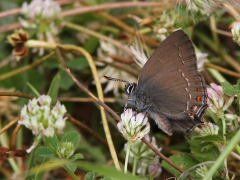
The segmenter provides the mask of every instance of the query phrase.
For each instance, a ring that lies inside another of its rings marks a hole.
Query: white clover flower
[[[117,126],[119,130],[122,134],[125,139],[130,142],[133,142],[141,140],[145,135],[149,133],[150,129],[150,125],[148,121],[148,119],[145,114],[141,113],[135,114],[137,113],[131,110],[133,109],[127,109],[121,115],[122,122],[121,120],[117,125]]]
[[[218,126],[214,124],[209,122],[210,123],[206,123],[202,126],[201,133],[202,136],[217,135],[218,135],[219,127]]]
[[[239,22],[235,24],[231,31],[232,31],[233,40],[240,46],[240,22]]]
[[[36,29],[39,40],[44,40],[53,43],[58,41],[57,36],[56,36],[60,31],[62,27],[62,19],[60,15],[61,9],[60,5],[56,2],[53,0],[34,0],[29,4],[28,5],[25,1],[23,5],[22,4],[21,13],[25,19],[21,18],[19,18],[19,22],[23,27],[28,28]],[[42,48],[39,52],[43,52]]]
[[[210,104],[210,107],[209,105],[210,110],[214,112],[217,116],[222,116],[224,111],[228,109],[228,108],[232,103],[234,99],[234,96],[230,96],[229,98],[225,99],[224,100],[224,95],[222,87],[217,85],[213,83],[211,83],[211,88],[207,88],[208,98],[208,104]]]
[[[61,133],[63,129],[65,126],[66,116],[65,118],[63,117],[66,112],[66,110],[65,106],[60,104],[60,102],[57,102],[55,106],[51,109],[51,100],[50,96],[46,95],[42,95],[37,99],[33,99],[29,101],[28,105],[26,105],[22,108],[21,113],[22,120],[18,122],[20,124],[31,130],[34,135],[42,137],[42,136],[51,137],[56,133]]]

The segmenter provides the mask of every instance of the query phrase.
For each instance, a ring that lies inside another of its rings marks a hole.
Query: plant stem
[[[223,138],[226,143],[226,136],[225,138],[226,130],[226,119],[224,118],[224,114],[221,114],[220,119],[221,117],[223,129]],[[227,166],[227,158],[225,158],[224,161],[224,165],[226,173],[226,176],[225,174],[226,179],[229,179],[228,169]],[[223,152],[225,148],[224,146],[222,152]]]
[[[79,179],[68,167],[64,166],[63,167],[74,180],[79,180]]]
[[[138,160],[138,157],[134,157],[134,160],[132,174],[135,175],[136,173],[137,164]]]
[[[127,169],[129,157],[130,154],[131,142],[128,142],[127,147],[126,157],[125,160],[124,173],[127,173]]]

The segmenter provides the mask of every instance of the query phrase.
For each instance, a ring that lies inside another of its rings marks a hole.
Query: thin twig
[[[15,118],[12,120],[5,126],[1,129],[0,130],[0,135],[12,126],[17,122],[22,119],[20,118],[22,117],[19,117]]]
[[[130,55],[132,55],[132,52],[126,47],[122,45],[122,44],[115,40],[104,35],[89,29],[79,25],[69,22],[65,21],[64,23],[66,27],[77,30],[78,31],[80,31],[92,36],[107,41],[111,43],[122,50]]]
[[[16,142],[18,133],[22,126],[23,125],[18,124],[17,125],[14,130],[12,134],[11,138],[9,142],[9,149],[11,150],[15,150],[16,148]]]
[[[47,60],[55,54],[53,51],[52,53],[51,53],[36,61],[31,64],[25,66],[20,68],[4,74],[0,75],[0,80],[3,80],[16,75],[26,71],[33,68]]]
[[[29,99],[33,99],[34,97],[34,96],[27,94],[16,92],[0,92],[0,96],[11,96],[25,98]]]
[[[227,69],[213,64],[211,63],[205,62],[204,65],[206,67],[212,68],[218,70],[218,71],[223,73],[227,75],[234,76],[232,77],[240,78],[240,74]]]
[[[83,7],[78,8],[61,13],[61,15],[66,16],[72,16],[76,15],[81,14],[92,12],[102,11],[104,10],[115,9],[133,7],[150,7],[154,6],[154,7],[158,6],[162,6],[167,4],[163,2],[115,2],[117,3],[112,3],[96,5],[95,6]]]
[[[64,102],[62,101],[75,102],[92,102],[95,101],[91,98],[85,98],[71,97],[59,97],[58,100]],[[117,101],[113,98],[104,98],[104,102],[110,103],[114,103]]]

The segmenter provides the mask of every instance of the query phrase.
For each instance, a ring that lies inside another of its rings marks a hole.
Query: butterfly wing
[[[161,44],[153,53],[141,71],[138,80],[138,92],[144,92],[145,96],[150,98],[151,106],[150,114],[160,128],[170,135],[171,135],[174,129],[186,132],[193,130],[197,125],[203,123],[201,121],[207,107],[207,95],[205,82],[203,76],[197,71],[195,51],[191,41],[184,31],[178,30],[173,33],[165,40]]]

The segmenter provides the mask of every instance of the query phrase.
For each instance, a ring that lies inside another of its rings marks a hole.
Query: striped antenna
[[[105,78],[109,80],[116,81],[123,82],[127,84],[128,84],[130,83],[124,80],[114,78],[106,76],[102,76]]]

